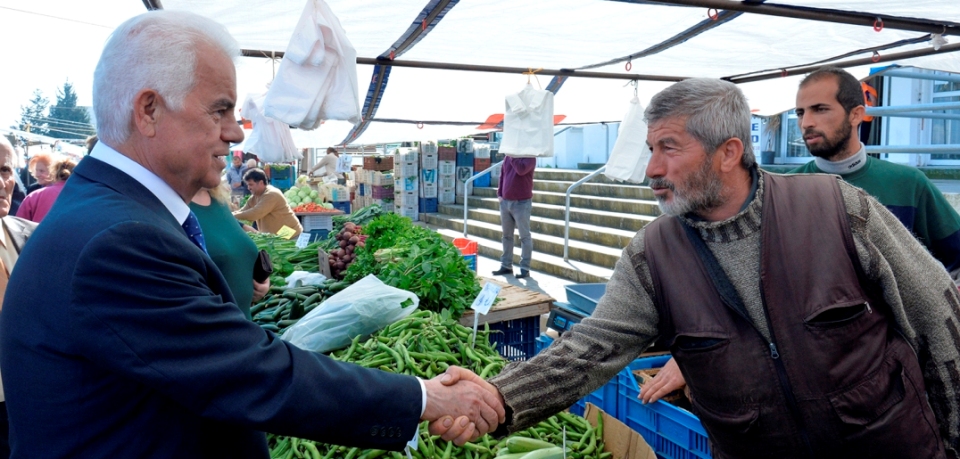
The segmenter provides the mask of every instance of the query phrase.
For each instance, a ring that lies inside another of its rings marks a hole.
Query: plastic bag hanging
[[[507,95],[505,99],[506,108],[503,123],[503,137],[500,145],[499,152],[513,157],[553,157],[554,130],[553,123],[554,107],[553,100],[554,94],[550,91],[534,89],[529,83],[519,93]]]
[[[246,140],[243,147],[244,152],[255,154],[263,163],[275,163],[290,162],[302,158],[302,153],[295,146],[290,128],[287,124],[265,116],[263,112],[264,94],[248,94],[241,111],[246,119],[251,119],[253,130]]]
[[[645,171],[652,154],[646,143],[647,126],[643,119],[643,108],[637,96],[633,96],[626,114],[619,127],[618,136],[607,163],[604,173],[607,177],[617,180],[639,183],[645,179]]]
[[[359,93],[356,64],[357,52],[348,39],[336,16],[323,0],[308,0],[282,60],[276,76],[267,94],[264,107],[266,115],[302,129],[316,129],[324,119],[346,120],[355,124],[360,122]]]

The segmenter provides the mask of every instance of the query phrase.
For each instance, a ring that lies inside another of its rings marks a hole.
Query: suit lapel
[[[95,183],[99,183],[112,189],[122,195],[134,200],[143,205],[182,231],[182,228],[163,203],[150,191],[139,182],[120,170],[100,160],[87,156],[76,167],[73,173]]]

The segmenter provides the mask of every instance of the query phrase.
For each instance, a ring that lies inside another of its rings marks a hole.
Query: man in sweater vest
[[[691,79],[676,83],[654,96],[645,112],[652,157],[645,172],[664,215],[642,228],[623,252],[595,312],[530,360],[513,363],[482,387],[503,399],[508,418],[497,433],[520,431],[565,408],[607,382],[657,339],[668,344],[690,389],[693,408],[708,433],[714,458],[905,458],[956,458],[960,439],[960,296],[950,276],[890,211],[862,190],[830,175],[777,175],[758,170],[751,147],[749,104],[733,83],[710,79]],[[480,380],[466,370],[454,369],[450,380]]]

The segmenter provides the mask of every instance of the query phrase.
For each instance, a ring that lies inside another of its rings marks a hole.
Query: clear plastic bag
[[[365,337],[414,312],[419,304],[419,298],[413,293],[386,285],[373,275],[368,275],[325,301],[285,331],[281,338],[305,350],[323,353],[346,347],[355,336]]]

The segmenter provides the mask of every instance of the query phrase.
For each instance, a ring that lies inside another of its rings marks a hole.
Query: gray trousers
[[[519,231],[521,246],[521,258],[519,266],[523,270],[529,270],[531,261],[533,247],[530,229],[530,221],[532,206],[532,199],[516,201],[503,199],[500,203],[500,214],[501,218],[503,254],[501,258],[501,267],[509,269],[513,268],[514,228]]]

